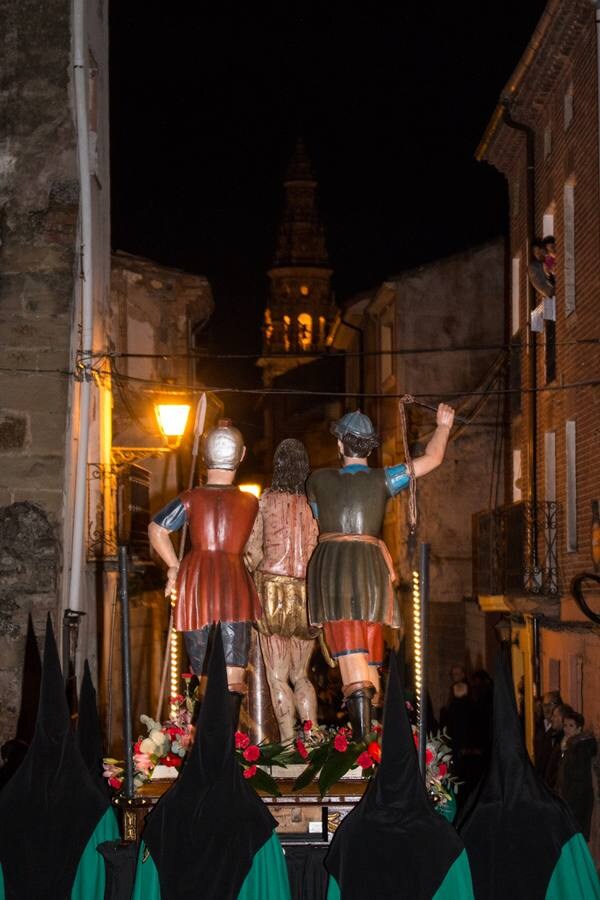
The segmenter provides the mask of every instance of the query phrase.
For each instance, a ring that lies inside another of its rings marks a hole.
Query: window
[[[545,321],[544,334],[544,350],[545,378],[546,384],[550,383],[556,379],[557,372],[556,359],[556,322],[550,319]]]
[[[310,350],[312,343],[312,317],[307,313],[301,313],[298,317],[298,341],[299,345],[302,350]]]
[[[574,183],[571,179],[564,185],[564,225],[563,248],[563,258],[560,263],[564,281],[565,315],[569,315],[575,311],[576,302],[575,291],[575,210]]]
[[[515,334],[519,331],[520,323],[520,255],[512,258],[512,270],[511,293],[512,304],[511,307],[511,335]]]
[[[574,109],[573,102],[573,84],[570,82],[564,95],[564,130],[566,131],[572,122]]]
[[[522,498],[522,480],[521,482],[522,474],[521,468],[522,464],[522,457],[520,449],[513,449],[513,463],[512,496],[513,503],[520,502]]]
[[[264,316],[264,322],[263,331],[266,343],[269,343],[273,333],[273,326],[271,314],[270,309],[266,309]]]
[[[556,501],[556,435],[554,431],[544,433],[544,458],[545,502],[552,503]],[[552,564],[550,558],[556,543],[556,528],[549,523],[554,521],[553,517],[546,518],[545,533],[546,558],[543,562],[547,572]]]
[[[544,214],[543,218],[542,231],[542,237],[554,236],[554,202]]]
[[[324,316],[320,316],[318,321],[319,323],[319,344],[324,347],[326,338],[326,320]]]
[[[283,339],[284,349],[286,352],[290,350],[290,330],[291,320],[288,315],[283,315]]]
[[[560,691],[561,687],[561,680],[560,676],[561,674],[560,670],[561,670],[560,660],[553,658],[549,658],[548,663],[548,680],[547,691]]]
[[[567,552],[575,552],[577,548],[577,517],[576,494],[576,422],[569,419],[566,423],[566,548]]]

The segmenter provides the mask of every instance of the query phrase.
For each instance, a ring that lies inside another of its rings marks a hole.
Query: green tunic
[[[318,545],[309,563],[307,575],[309,618],[312,625],[321,625],[325,622],[345,619],[384,623],[395,628],[402,627],[400,607],[383,554],[377,545],[355,541],[324,541]],[[313,473],[307,483],[307,494],[312,507],[317,510],[320,533],[363,534],[378,538],[381,534],[387,501],[392,494],[385,469],[372,469],[365,466],[350,466],[343,469],[322,469]]]

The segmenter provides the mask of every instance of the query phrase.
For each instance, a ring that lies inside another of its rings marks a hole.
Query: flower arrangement
[[[373,729],[363,741],[356,742],[352,740],[351,729],[347,726],[331,729],[318,729],[316,736],[310,721],[303,736],[296,739],[295,748],[299,757],[308,764],[294,783],[293,790],[301,790],[317,778],[321,797],[341,778],[349,771],[361,768],[363,778],[373,778],[382,757],[381,739],[383,730],[377,722],[373,723]],[[456,808],[454,796],[458,787],[458,780],[450,774],[451,752],[446,734],[438,732],[435,736],[429,736],[426,747],[426,788],[432,800],[441,813],[452,819]],[[418,748],[418,736],[416,726],[412,725],[413,739]]]
[[[362,777],[368,779],[374,775],[381,760],[381,726],[374,721],[372,730],[363,741],[353,741],[351,729],[347,726],[335,728],[315,725],[305,720],[295,740],[287,744],[263,742],[253,745],[248,734],[238,730],[234,735],[235,751],[243,776],[255,789],[274,796],[281,795],[277,783],[267,769],[275,765],[284,768],[292,765],[305,764],[304,770],[295,780],[293,790],[301,790],[316,779],[321,797],[349,771],[360,768]],[[147,736],[138,738],[133,747],[134,787],[158,778],[176,778],[194,738],[195,729],[191,721],[197,696],[190,686],[192,674],[184,674],[185,694],[170,698],[177,710],[171,719],[162,725],[144,714],[140,717],[147,730]],[[451,819],[455,810],[454,794],[458,786],[457,779],[450,775],[451,752],[444,732],[428,738],[426,749],[426,787],[439,812]],[[106,758],[104,762],[104,776],[112,788],[118,791],[122,788],[124,771],[122,761]],[[413,724],[413,739],[418,747],[418,734]]]

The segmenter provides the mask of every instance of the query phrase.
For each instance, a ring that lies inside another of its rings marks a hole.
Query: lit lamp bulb
[[[170,637],[170,715],[172,720],[178,711],[178,705],[173,699],[178,693],[180,674],[179,645],[178,634],[175,628],[172,626]],[[171,607],[175,606],[177,596],[175,588],[171,593]]]
[[[168,445],[174,448],[180,445],[185,430],[190,410],[190,404],[178,404],[164,403],[162,404],[155,404],[155,410],[158,423],[160,430],[167,440]]]
[[[422,708],[422,653],[420,627],[421,613],[421,601],[420,594],[419,573],[415,570],[412,574],[413,614],[414,648],[415,690],[417,709],[419,716]]]

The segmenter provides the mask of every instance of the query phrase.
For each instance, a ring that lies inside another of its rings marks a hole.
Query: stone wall
[[[46,513],[41,507],[29,502],[19,502],[0,509],[0,746],[14,735],[14,728],[21,704],[21,668],[24,654],[28,615],[31,614],[35,631],[39,639],[43,639],[46,615],[56,611],[56,589],[60,563],[60,551],[55,529]]]
[[[48,0],[42,5],[32,0],[0,2],[3,25],[3,82],[0,96],[3,136],[0,146],[0,344],[3,370],[0,374],[0,580],[0,741],[12,736],[20,701],[20,679],[28,612],[32,612],[36,628],[41,629],[47,611],[57,612],[61,555],[60,539],[64,498],[65,435],[67,428],[69,386],[68,376],[75,261],[74,251],[78,200],[74,132],[69,94],[70,32],[70,3],[65,0]]]

